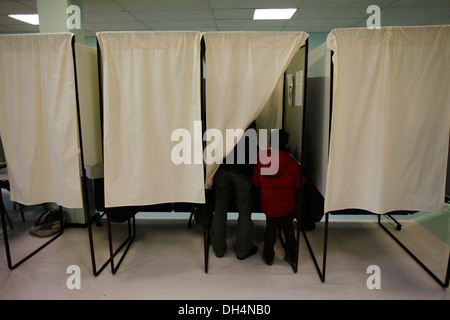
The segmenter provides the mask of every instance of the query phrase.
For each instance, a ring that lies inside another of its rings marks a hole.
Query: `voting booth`
[[[444,203],[449,140],[450,116],[450,93],[448,86],[450,74],[446,71],[450,49],[450,26],[424,26],[420,27],[384,27],[372,30],[367,28],[335,29],[328,36],[327,43],[317,48],[315,92],[310,92],[318,108],[310,117],[312,121],[307,133],[307,150],[311,151],[308,162],[312,167],[309,173],[324,198],[325,222],[328,226],[328,214],[345,210],[358,210],[377,214],[379,223],[394,239],[399,240],[380,223],[381,216],[389,216],[393,212],[441,211]],[[325,235],[323,273],[320,278],[325,281],[326,241]],[[448,286],[448,267],[445,281],[436,280],[443,286]],[[419,261],[428,273],[432,273]]]
[[[153,32],[101,32],[97,34],[100,66],[103,121],[104,193],[105,209],[167,204],[178,205],[186,203],[206,205],[205,193],[212,187],[214,174],[223,158],[229,153],[241,136],[236,137],[236,141],[233,145],[222,144],[223,152],[209,153],[205,152],[210,145],[207,134],[209,130],[217,130],[225,136],[226,129],[245,129],[256,118],[260,128],[274,129],[283,127],[284,73],[300,48],[305,46],[308,35],[302,32]],[[306,52],[303,48],[301,72],[293,71],[292,76],[297,76],[298,93],[296,108],[297,118],[291,116],[292,141],[301,141],[302,113],[304,105],[305,65]],[[205,245],[205,267],[207,271],[208,226],[204,225]],[[301,157],[301,147],[295,143],[297,155]],[[290,101],[292,109],[295,101]],[[207,158],[212,155],[219,158]]]
[[[241,139],[246,128],[255,120],[257,130],[266,130],[269,137],[271,129],[284,129],[290,133],[290,153],[301,163],[302,155],[305,101],[307,42],[308,34],[304,32],[206,32],[204,36],[205,42],[205,62],[206,126],[207,130],[218,130],[224,138],[228,128],[236,132],[236,142]],[[222,143],[220,152],[212,153],[208,152],[211,146],[217,147],[217,141],[206,136],[206,173],[205,188],[212,188],[214,175],[223,159],[234,147],[236,143]],[[267,141],[262,142],[260,137],[261,148],[267,148]],[[297,270],[297,263],[293,269]]]
[[[0,130],[6,161],[11,201],[26,206],[50,203],[58,205],[61,212],[60,231],[25,258],[14,265],[11,257],[8,234],[5,221],[6,213],[2,204],[2,222],[8,265],[12,269],[18,266],[60,236],[63,232],[63,211],[72,210],[78,220],[84,223],[91,213],[84,205],[84,194],[82,185],[84,164],[102,161],[98,158],[99,144],[95,145],[94,133],[90,128],[99,128],[92,115],[99,112],[98,105],[91,104],[90,97],[98,95],[98,91],[87,93],[82,90],[85,96],[81,97],[77,84],[78,75],[75,58],[76,47],[73,34],[67,33],[50,34],[2,35],[0,39]],[[84,154],[82,139],[90,140],[92,144]],[[79,47],[80,57],[84,56],[83,48]],[[89,77],[81,74],[83,80]],[[80,117],[81,112],[84,116],[83,121]],[[79,112],[81,104],[84,110]]]
[[[81,211],[88,227],[93,272],[96,276],[110,264],[113,274],[117,271],[135,236],[135,212],[150,206],[180,211],[186,203],[207,207],[205,194],[212,187],[215,170],[241,137],[237,135],[235,144],[224,144],[219,158],[211,160],[205,152],[211,142],[205,132],[216,129],[225,136],[226,129],[243,130],[256,119],[259,129],[270,129],[283,128],[290,133],[290,153],[302,164],[306,94],[307,34],[300,32],[101,32],[97,34],[98,49],[75,44],[73,34],[51,34],[2,36],[2,111],[1,135],[11,179],[11,200],[24,205],[53,202],[69,210]],[[92,184],[98,179],[102,179],[101,194],[108,225],[109,257],[101,266],[97,266],[92,225],[91,212],[95,213],[97,199],[92,198]],[[113,210],[128,213],[128,236],[118,248],[114,248],[110,214]],[[209,235],[208,226],[204,225],[206,271]],[[125,247],[117,266],[113,260]]]

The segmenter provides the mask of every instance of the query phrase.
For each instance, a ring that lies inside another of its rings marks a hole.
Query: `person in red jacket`
[[[266,228],[264,238],[264,242],[263,259],[268,265],[272,265],[275,256],[274,247],[277,227],[283,230],[286,245],[285,250],[286,255],[285,260],[292,265],[295,258],[295,250],[296,244],[292,213],[295,206],[295,195],[296,189],[300,187],[303,182],[301,172],[301,168],[297,161],[291,157],[287,150],[289,138],[289,134],[282,130],[276,130],[271,133],[271,149],[260,151],[258,155],[258,161],[254,168],[252,178],[252,182],[256,187],[260,188],[260,206],[266,217]],[[269,167],[278,169],[271,172],[266,172]],[[272,143],[278,141],[279,143]]]

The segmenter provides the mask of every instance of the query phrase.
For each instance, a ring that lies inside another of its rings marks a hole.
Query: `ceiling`
[[[328,32],[335,28],[348,27],[365,27],[367,19],[372,14],[366,13],[367,7],[374,4],[379,6],[381,10],[381,26],[400,25],[433,25],[450,24],[450,0],[84,0],[82,7],[82,13],[83,25],[86,36],[95,36],[95,32],[104,31],[182,30],[215,31],[283,31]],[[8,17],[8,14],[27,13],[37,13],[37,7],[36,0],[7,1],[0,0],[0,33],[39,32],[39,27],[20,22]],[[254,8],[292,8],[299,8],[290,20],[252,21]]]

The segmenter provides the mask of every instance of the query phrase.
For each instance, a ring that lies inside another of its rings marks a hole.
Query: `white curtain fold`
[[[32,205],[47,202],[54,202],[68,208],[82,208],[78,147],[76,99],[72,45],[73,33],[53,34],[0,35],[0,133],[5,152],[11,188],[11,200],[26,205]]]
[[[271,95],[293,56],[306,41],[308,34],[303,32],[206,32],[204,35],[206,51],[205,58],[206,96],[206,113],[207,129],[217,129],[226,137],[226,129],[236,130],[240,129],[245,130],[260,113]],[[209,159],[206,165],[206,187],[210,188],[213,183],[213,177],[222,159],[232,150],[233,146],[224,142],[222,151],[215,154],[207,153],[215,159]],[[212,143],[216,144],[216,141],[206,141],[207,147]],[[238,135],[237,140],[243,135]]]
[[[325,212],[350,208],[362,209],[377,213],[384,213],[397,210],[440,211],[443,206],[449,138],[450,116],[450,26],[427,26],[423,27],[384,27],[378,30],[363,28],[334,30],[328,35],[327,44],[334,52],[334,86],[330,149],[325,200]]]
[[[97,34],[102,57],[104,124],[104,157],[105,207],[133,205],[147,205],[171,202],[185,202],[204,203],[204,182],[201,144],[202,140],[201,131],[197,130],[201,120],[200,89],[200,50],[201,32],[102,32]],[[177,164],[173,160],[171,151],[184,141],[186,153],[191,150],[190,163]],[[178,129],[190,135],[185,139],[173,139],[172,134]]]

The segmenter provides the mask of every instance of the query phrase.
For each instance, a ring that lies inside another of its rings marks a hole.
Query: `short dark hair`
[[[289,134],[285,131],[281,129],[278,129],[271,132],[271,141],[278,140],[279,142],[278,146],[278,150],[283,151],[285,151],[289,140]],[[274,149],[274,147],[276,147],[272,142],[271,144],[271,148]]]

